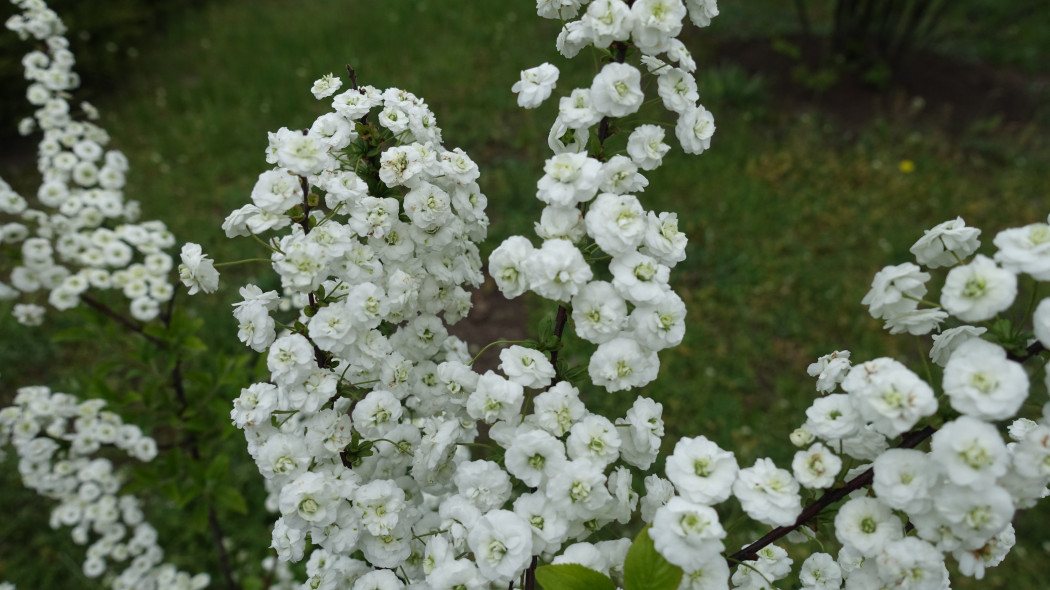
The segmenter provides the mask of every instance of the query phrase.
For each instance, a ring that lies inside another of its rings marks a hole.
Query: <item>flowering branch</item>
[[[869,468],[841,486],[825,492],[822,496],[804,509],[794,523],[788,526],[777,527],[759,539],[728,557],[730,561],[739,562],[758,559],[758,551],[779,540],[817,516],[825,509],[841,500],[853,492],[871,484],[874,476],[874,468]],[[916,447],[936,432],[934,427],[928,425],[921,429],[907,434],[896,448],[908,449]]]

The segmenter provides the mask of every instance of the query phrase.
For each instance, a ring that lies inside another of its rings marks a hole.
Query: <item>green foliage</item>
[[[648,533],[650,527],[646,527],[637,536],[629,549],[624,566],[624,578],[625,590],[677,590],[683,574],[682,569],[670,563],[656,551],[654,544]]]
[[[601,573],[578,564],[542,565],[536,569],[536,580],[544,590],[616,590],[616,586],[610,578]]]

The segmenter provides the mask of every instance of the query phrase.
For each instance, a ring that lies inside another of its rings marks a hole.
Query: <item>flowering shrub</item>
[[[471,311],[469,289],[485,280],[479,249],[488,227],[479,169],[464,151],[447,147],[427,103],[407,90],[376,88],[330,74],[317,79],[310,93],[332,106],[305,129],[282,128],[269,135],[266,163],[247,202],[221,224],[227,236],[255,238],[276,276],[242,287],[234,311],[240,342],[265,357],[266,375],[233,399],[229,420],[242,432],[274,514],[266,586],[314,588],[590,588],[659,589],[770,588],[793,573],[803,589],[948,588],[947,554],[962,574],[980,577],[1010,551],[1014,513],[1044,497],[1050,477],[1050,414],[1018,416],[1033,389],[1025,362],[1040,357],[1050,338],[1050,304],[1040,303],[1031,319],[1008,320],[1021,283],[1046,280],[1050,226],[1039,224],[999,233],[992,257],[978,254],[980,232],[957,219],[928,230],[912,249],[917,262],[883,268],[863,302],[891,333],[933,334],[924,378],[891,357],[855,363],[848,351],[831,352],[808,367],[818,394],[790,441],[799,448],[789,470],[764,457],[747,466],[704,435],[682,438],[662,461],[663,404],[639,395],[623,417],[606,417],[586,407],[594,395],[627,395],[657,378],[661,351],[682,342],[687,307],[670,286],[670,271],[687,256],[676,213],[646,210],[639,197],[673,145],[692,155],[711,149],[714,116],[699,104],[694,61],[678,37],[687,20],[705,27],[718,10],[710,0],[539,0],[538,15],[564,21],[556,47],[568,59],[589,47],[603,59],[593,79],[561,95],[536,196],[545,206],[532,238],[512,235],[493,250],[486,270],[507,299],[531,292],[549,301],[556,319],[536,340],[501,343],[499,371],[475,371],[471,347],[447,330]],[[158,222],[133,224],[109,165],[121,156],[103,154],[104,132],[71,116],[65,94],[76,85],[58,19],[41,1],[17,0],[22,12],[8,27],[46,43],[25,60],[37,127],[42,129],[40,210],[8,189],[3,211],[21,220],[4,225],[3,242],[15,252],[4,296],[30,298],[43,289],[58,310],[85,302],[173,353],[175,393],[181,400],[180,351],[194,348],[172,309],[170,237]],[[14,443],[26,485],[59,500],[52,523],[72,525],[78,543],[97,533],[82,570],[114,587],[202,587],[211,580],[164,567],[154,533],[106,459],[86,459],[109,442],[147,461],[157,447],[98,403],[27,387],[0,417],[0,435]],[[177,273],[190,295],[219,288],[217,266],[197,244],[185,244]],[[719,506],[731,500],[771,532],[739,550],[727,550]],[[546,63],[523,71],[512,89],[522,107],[533,108],[554,96],[559,68]],[[134,322],[84,292],[116,286],[130,299]],[[818,532],[813,522],[826,510],[834,524],[824,552],[800,546]],[[672,142],[644,105],[658,102],[676,118]],[[569,330],[591,346],[583,363],[563,353]],[[932,273],[946,268],[939,304],[925,300]],[[44,307],[28,302],[15,309],[22,322],[38,322]],[[225,583],[236,588],[244,581],[223,556]],[[287,564],[306,560],[305,579],[298,582]]]

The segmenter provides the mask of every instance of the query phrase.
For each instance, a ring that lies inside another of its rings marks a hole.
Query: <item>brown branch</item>
[[[146,333],[141,325],[115,311],[101,302],[87,295],[81,295],[80,299],[91,308],[116,321],[117,323],[142,336],[159,347],[166,348],[168,344],[160,339]]]
[[[233,571],[228,554],[223,543],[223,532],[213,505],[209,507],[209,526],[212,532],[214,541],[219,553],[219,559],[227,585],[230,590],[239,590],[240,586],[233,577]]]
[[[1028,346],[1023,355],[1017,355],[1007,350],[1007,359],[1021,363],[1022,363],[1038,355],[1046,349],[1041,342],[1037,340],[1029,346]]]
[[[778,540],[804,524],[829,506],[841,500],[851,493],[871,483],[874,475],[874,468],[870,468],[841,486],[828,491],[820,498],[804,509],[794,524],[776,528],[743,549],[729,556],[728,560],[737,562],[756,560],[758,551]],[[896,448],[914,448],[931,436],[937,430],[933,427],[928,425],[921,429],[907,434]]]
[[[348,64],[345,65],[351,84],[351,87],[356,90],[359,89],[358,83],[355,70]]]

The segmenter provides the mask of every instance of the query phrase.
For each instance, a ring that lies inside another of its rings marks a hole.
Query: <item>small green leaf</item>
[[[175,499],[176,508],[181,509],[195,499],[200,496],[203,491],[203,487],[198,484],[194,484],[181,489]]]
[[[225,479],[228,475],[230,464],[229,456],[225,454],[220,454],[215,457],[207,468],[205,477],[208,482],[217,482]]]
[[[636,538],[629,550],[625,561],[624,572],[625,590],[675,590],[679,586],[683,574],[682,569],[670,563],[655,550],[654,544],[648,533],[649,527],[645,527]]]
[[[245,498],[236,488],[228,485],[222,485],[215,492],[214,497],[219,508],[225,511],[229,511],[241,514],[246,514],[248,510]]]
[[[189,336],[182,341],[182,348],[189,351],[198,352],[207,351],[207,347],[201,339],[195,336]]]
[[[542,566],[536,569],[536,580],[544,590],[616,590],[616,586],[610,578],[601,573],[578,564],[558,564]]]
[[[88,341],[94,339],[95,337],[90,330],[82,327],[75,327],[62,330],[52,336],[52,342],[67,342]]]
[[[168,336],[166,328],[162,324],[155,323],[144,326],[143,333],[148,336],[153,337],[159,340],[166,341]]]

